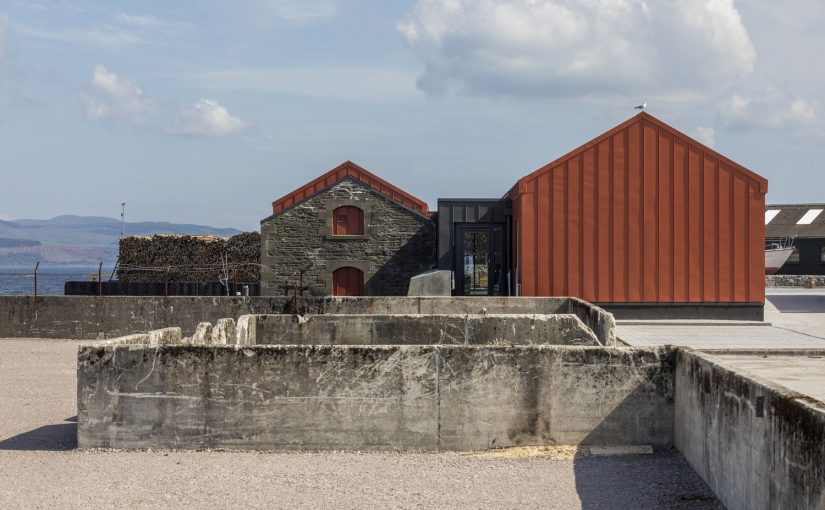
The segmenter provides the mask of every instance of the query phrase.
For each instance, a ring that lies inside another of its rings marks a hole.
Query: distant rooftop
[[[792,237],[810,238],[817,237],[825,237],[825,203],[813,203],[811,204],[771,204],[766,206],[765,216],[766,228],[766,238]]]

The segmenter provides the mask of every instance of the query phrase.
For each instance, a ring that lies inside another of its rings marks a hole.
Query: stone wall
[[[261,238],[259,232],[246,232],[227,238],[209,236],[179,235],[129,236],[120,240],[117,278],[122,281],[135,282],[214,282],[223,277],[223,257],[225,256],[230,268],[230,279],[246,283],[259,281],[260,246]]]
[[[803,287],[808,288],[825,287],[825,275],[773,275],[765,275],[765,283],[766,287]]]
[[[351,179],[347,179],[320,193],[264,221],[261,226],[262,244],[261,262],[270,269],[262,273],[262,295],[284,295],[286,285],[298,285],[301,270],[307,269],[303,279],[311,295],[332,295],[332,272],[341,267],[356,267],[364,272],[364,291],[366,295],[406,295],[409,278],[434,266],[436,246],[435,224],[431,219],[409,210]],[[332,212],[339,206],[356,206],[364,211],[364,236],[332,236]]]
[[[684,457],[730,510],[790,508],[799,509],[825,509],[825,405],[809,397],[746,375],[724,364],[721,359],[693,351],[680,349],[677,353],[675,383],[675,442]]]
[[[673,439],[673,352],[666,348],[626,349],[595,347],[524,346],[510,347],[476,346],[169,346],[145,347],[133,346],[81,346],[78,355],[78,446],[124,448],[217,448],[327,450],[479,450],[517,445],[574,444],[671,446]]]

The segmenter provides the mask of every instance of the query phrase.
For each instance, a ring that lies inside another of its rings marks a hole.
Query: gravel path
[[[701,509],[722,508],[704,483],[675,451],[640,456],[584,457],[562,460],[539,458],[490,458],[447,453],[398,454],[394,453],[288,453],[148,451],[83,451],[75,449],[75,345],[72,341],[0,339],[0,508],[200,508],[433,508],[652,509],[657,508]]]

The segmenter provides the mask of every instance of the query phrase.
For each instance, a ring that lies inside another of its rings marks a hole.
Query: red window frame
[[[360,269],[353,267],[343,267],[336,269],[333,273],[333,279],[332,292],[334,296],[360,296],[364,295],[364,273]]]
[[[337,208],[333,212],[333,235],[340,236],[344,236],[363,235],[364,231],[364,225],[363,212],[360,208],[352,206],[342,206]]]

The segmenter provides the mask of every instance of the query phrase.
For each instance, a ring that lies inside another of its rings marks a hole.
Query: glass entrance
[[[462,285],[463,295],[490,295],[490,262],[491,246],[490,229],[464,229],[462,237],[463,271]]]

